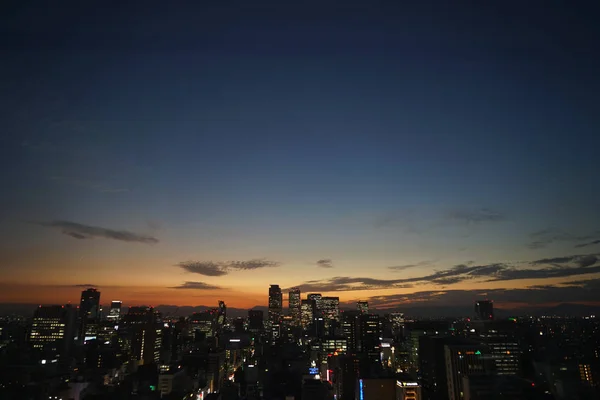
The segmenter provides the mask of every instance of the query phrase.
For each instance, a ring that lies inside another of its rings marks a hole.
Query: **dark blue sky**
[[[321,259],[339,260],[337,271],[316,269],[305,279],[360,274],[368,266],[374,275],[385,274],[387,266],[433,260],[436,270],[462,262],[512,262],[566,254],[577,242],[597,239],[600,208],[598,177],[600,62],[597,2],[502,2],[457,4],[388,1],[298,2],[201,1],[175,4],[163,2],[104,2],[100,7],[78,2],[41,2],[28,6],[16,1],[3,8],[0,32],[3,60],[0,64],[1,175],[0,233],[7,255],[0,268],[32,272],[49,269],[31,260],[31,250],[52,256],[67,272],[81,257],[98,258],[92,278],[106,284],[126,253],[137,272],[143,264],[160,277],[173,275],[173,263],[183,260],[276,259],[291,268]],[[150,262],[147,248],[99,240],[87,241],[65,231],[64,221],[106,229],[138,232],[158,238]],[[535,245],[537,231],[547,231],[544,245]]]

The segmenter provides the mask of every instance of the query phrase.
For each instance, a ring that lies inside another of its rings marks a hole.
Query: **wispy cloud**
[[[71,185],[95,191],[101,193],[117,193],[128,192],[130,189],[119,187],[115,187],[103,182],[93,180],[89,179],[84,179],[71,177],[59,176],[53,176],[49,178],[54,181]]]
[[[82,224],[70,221],[54,220],[56,221],[44,222],[37,222],[38,225],[59,230],[64,234],[77,239],[92,239],[97,237],[121,241],[128,242],[135,242],[147,244],[154,244],[160,242],[157,238],[124,230],[118,230]]]
[[[581,248],[594,245],[600,244],[600,239],[596,240],[586,243],[579,244],[574,246],[576,248]]]
[[[538,249],[547,247],[547,246],[556,242],[584,242],[592,240],[591,242],[575,245],[574,248],[580,248],[600,243],[600,233],[599,231],[586,235],[575,235],[559,229],[547,228],[530,234],[530,238],[533,239],[527,246],[532,249]]]
[[[331,259],[321,259],[316,262],[316,264],[317,266],[323,268],[334,268],[333,263]]]
[[[206,290],[211,290],[222,289],[221,287],[203,282],[195,281],[187,281],[182,284],[178,286],[172,287],[170,288],[175,289],[185,289]]]
[[[413,264],[409,264],[393,266],[390,266],[387,268],[396,271],[403,271],[407,269],[415,268],[420,267],[432,265],[435,262],[431,261],[423,261]]]
[[[72,285],[72,287],[89,288],[98,288],[98,285],[90,284],[74,284],[76,285]]]
[[[483,208],[478,210],[458,210],[452,211],[447,214],[447,218],[452,221],[469,224],[477,224],[487,222],[498,222],[506,220],[506,217],[502,213],[488,209],[489,208]]]
[[[263,259],[254,259],[242,261],[227,261],[223,262],[203,261],[197,261],[191,260],[181,262],[175,265],[188,272],[208,276],[220,276],[227,275],[230,271],[251,270],[272,267],[277,267],[281,265],[281,263],[261,258]]]
[[[367,277],[334,277],[329,279],[308,281],[298,286],[304,291],[352,291],[359,290],[407,288],[416,285],[431,284],[441,286],[454,284],[464,281],[471,280],[481,282],[518,280],[529,279],[539,279],[562,278],[600,273],[600,265],[595,265],[599,262],[598,255],[591,254],[589,255],[577,255],[537,260],[518,265],[509,263],[497,263],[484,265],[460,264],[447,269],[420,276],[395,279],[378,279]],[[535,269],[528,266],[535,266]],[[537,266],[548,265],[544,267]]]

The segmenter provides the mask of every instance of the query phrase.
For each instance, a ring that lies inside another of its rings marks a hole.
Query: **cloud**
[[[38,225],[56,229],[61,231],[64,234],[80,240],[87,239],[91,239],[98,237],[127,242],[135,242],[149,244],[154,244],[160,242],[157,238],[128,231],[122,230],[117,230],[87,225],[68,221],[54,220],[56,221],[44,222],[37,222]]]
[[[316,262],[316,264],[317,266],[323,268],[332,268],[334,267],[331,259],[321,259]]]
[[[279,262],[272,261],[265,259],[250,259],[252,260],[238,261],[217,262],[209,261],[184,261],[175,265],[188,272],[208,276],[220,276],[227,275],[229,272],[238,270],[252,270],[271,267],[277,267],[281,265]]]
[[[75,287],[90,288],[96,288],[100,287],[98,285],[90,284],[76,284],[71,286]]]
[[[544,248],[553,243],[558,242],[572,242],[587,241],[596,239],[600,236],[600,232],[597,231],[589,235],[574,235],[568,232],[559,229],[550,228],[532,233],[530,236],[534,240],[527,245],[531,249],[537,249]],[[574,246],[577,248],[600,243],[600,240],[595,240],[591,242],[581,244]]]
[[[222,289],[221,287],[203,282],[193,281],[187,281],[182,284],[178,286],[172,287],[170,288],[175,289],[190,289],[211,290]]]
[[[574,246],[576,248],[580,248],[594,245],[599,244],[600,244],[600,239],[598,240],[596,240],[586,243],[579,244]]]
[[[539,279],[562,278],[600,273],[600,265],[596,265],[598,261],[598,255],[591,254],[589,255],[578,255],[536,260],[525,264],[525,266],[506,263],[496,263],[484,265],[460,264],[444,270],[436,271],[430,274],[414,277],[394,279],[380,279],[365,277],[335,277],[328,279],[307,281],[299,285],[302,291],[322,292],[335,291],[346,291],[409,288],[415,285],[431,284],[440,286],[455,284],[463,281],[472,280],[480,282],[519,280],[524,279]],[[526,265],[545,265],[549,266],[532,268]]]
[[[392,266],[386,267],[389,269],[396,271],[402,271],[408,269],[424,266],[432,265],[434,261],[423,261],[413,264],[400,265],[396,266]]]
[[[60,176],[54,176],[50,177],[51,180],[75,186],[95,191],[101,193],[120,193],[130,191],[126,188],[114,187],[103,182],[87,179],[83,179],[70,177]]]
[[[506,220],[506,217],[502,214],[496,211],[484,208],[477,210],[473,211],[461,210],[454,211],[447,214],[447,218],[454,221],[469,224],[477,224],[487,222],[498,222]]]

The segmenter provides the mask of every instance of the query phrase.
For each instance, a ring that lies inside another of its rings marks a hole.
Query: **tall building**
[[[120,321],[121,315],[122,301],[112,301],[111,303],[111,307],[108,314],[107,319],[111,321],[116,322]]]
[[[301,300],[301,324],[303,329],[306,330],[309,328],[312,323],[313,317],[313,305],[311,300],[307,299],[305,300]]]
[[[490,356],[495,361],[495,373],[498,375],[511,375],[515,376],[520,375],[521,365],[522,351],[516,339],[508,335],[496,334],[488,334],[482,336],[481,340],[488,348]]]
[[[95,288],[90,288],[85,290],[81,292],[80,311],[80,315],[82,319],[98,321],[100,317],[100,292]]]
[[[369,312],[368,302],[366,301],[358,301],[357,304],[357,310],[362,314],[368,314]]]
[[[380,360],[380,347],[381,327],[379,315],[373,314],[362,314],[358,316],[357,335],[357,339],[358,351],[368,357],[370,361],[377,362]]]
[[[448,400],[461,400],[464,396],[464,386],[463,377],[471,375],[480,375],[488,373],[492,371],[494,367],[486,346],[476,343],[463,343],[459,344],[446,344],[444,348],[446,372],[446,376],[448,391]]]
[[[281,287],[280,289],[279,285],[271,284],[269,290],[269,297],[268,304],[269,320],[271,323],[278,322],[281,316],[283,303]]]
[[[253,333],[258,333],[264,331],[264,316],[263,311],[259,310],[248,310],[248,330]]]
[[[481,301],[475,301],[475,315],[477,319],[482,320],[494,320],[493,302],[488,300]]]
[[[299,288],[295,287],[290,289],[288,297],[289,313],[292,317],[293,323],[298,326],[301,324],[301,292]]]
[[[389,317],[392,327],[392,334],[397,335],[401,334],[403,330],[404,326],[404,313],[396,312],[392,313],[390,313]]]
[[[357,335],[357,327],[358,311],[348,311],[343,313],[342,322],[342,334],[347,340],[347,346],[349,352],[358,352]]]
[[[206,310],[206,311],[198,313],[194,313],[190,316],[189,321],[189,325],[190,333],[195,337],[200,333],[207,337],[211,337],[215,336],[216,325],[218,316],[210,310]]]
[[[124,328],[130,341],[131,359],[141,365],[145,364],[156,363],[160,362],[160,352],[162,344],[162,327],[160,321],[160,314],[151,307],[140,306],[142,307],[130,307],[127,314],[123,318]]]
[[[339,297],[321,297],[321,305],[320,309],[322,312],[323,316],[326,320],[326,321],[330,320],[339,321],[340,314],[339,311]]]
[[[41,350],[45,353],[52,355],[61,355],[66,353],[70,350],[74,337],[75,332],[76,312],[70,305],[64,306],[55,305],[53,306],[40,306],[35,310],[31,328],[28,340],[33,348]]]
[[[312,293],[307,295],[307,299],[311,302],[313,310],[313,314],[317,314],[321,309],[321,303],[322,295],[319,293]]]
[[[227,313],[226,312],[226,305],[224,301],[219,301],[219,304],[217,318],[216,322],[217,324],[217,329],[220,331],[223,327],[225,323]]]

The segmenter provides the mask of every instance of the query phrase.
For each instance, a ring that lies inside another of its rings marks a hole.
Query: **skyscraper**
[[[80,315],[83,319],[94,320],[98,320],[100,316],[99,314],[100,310],[100,292],[95,288],[90,288],[85,290],[81,292],[80,311]]]
[[[282,307],[283,303],[282,298],[282,293],[281,289],[279,285],[271,284],[269,290],[269,299],[268,304],[269,320],[271,323],[278,322],[281,316],[282,312]]]
[[[357,331],[358,329],[357,340],[358,350],[374,362],[378,362],[380,357],[380,344],[381,328],[379,315],[373,314],[362,314],[358,316],[358,321]]]
[[[312,293],[307,295],[307,299],[310,300],[313,308],[313,314],[317,313],[321,308],[321,303],[322,295],[319,293]]]
[[[305,300],[301,300],[301,323],[303,330],[307,330],[312,323],[313,317],[313,305],[311,300],[307,299]]]
[[[63,354],[69,350],[74,337],[75,327],[76,312],[70,305],[64,306],[54,305],[56,306],[40,306],[35,310],[30,333],[28,340],[32,345],[32,347],[43,351],[51,356],[59,354]]]
[[[321,306],[320,308],[325,319],[328,325],[332,320],[339,322],[339,297],[321,297]]]
[[[369,313],[368,302],[366,301],[358,301],[357,304],[357,310],[362,314],[367,314]]]
[[[131,344],[131,354],[132,360],[140,364],[149,364],[153,362],[159,362],[160,358],[160,351],[162,343],[162,331],[160,322],[160,314],[151,307],[140,306],[142,307],[130,307],[127,314],[123,318],[124,322],[124,326]]]
[[[118,322],[120,320],[121,316],[122,301],[111,301],[111,306],[107,319],[114,322]]]
[[[299,326],[301,321],[301,292],[299,288],[295,287],[295,288],[290,289],[288,298],[289,312],[292,317],[293,323],[294,325]]]
[[[493,302],[488,300],[481,301],[475,301],[475,315],[477,319],[482,320],[494,320]]]
[[[463,398],[464,386],[463,377],[475,374],[482,375],[490,372],[493,368],[493,361],[490,357],[486,347],[477,343],[468,344],[445,344],[445,355],[446,375],[448,391],[448,398],[451,400],[458,400]]]
[[[248,331],[255,333],[262,332],[264,329],[264,318],[263,311],[259,310],[248,310]]]

